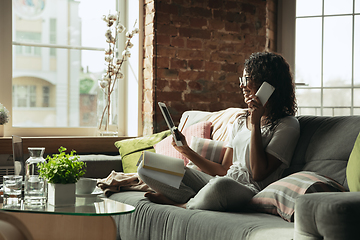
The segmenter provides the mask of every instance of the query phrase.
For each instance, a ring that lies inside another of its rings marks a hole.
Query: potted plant
[[[47,156],[46,161],[38,164],[38,169],[40,177],[46,179],[48,183],[48,202],[50,205],[59,206],[71,205],[75,204],[75,184],[85,172],[86,163],[79,161],[79,156],[77,155],[75,150],[72,150],[70,154],[65,153],[66,149],[67,148],[61,147],[59,149],[59,154],[53,154],[52,157]]]

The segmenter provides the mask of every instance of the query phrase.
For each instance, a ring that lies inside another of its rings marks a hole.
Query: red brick
[[[206,39],[210,39],[211,37],[211,32],[207,30],[199,29],[185,28],[181,28],[180,26],[179,31],[179,35],[183,37],[194,38]]]
[[[217,93],[215,92],[211,94],[209,93],[206,94],[202,93],[188,93],[184,94],[184,101],[187,102],[210,102],[210,103],[215,100],[217,100]]]
[[[190,15],[188,16],[196,16],[200,17],[209,18],[212,16],[212,13],[210,9],[206,9],[201,7],[191,7],[189,10]]]
[[[169,45],[176,47],[181,47],[181,48],[185,47],[185,43],[184,38],[180,38],[176,37],[177,38],[171,38],[170,40],[171,44]]]
[[[157,67],[160,68],[169,68],[170,64],[170,58],[168,57],[157,57],[156,59],[157,63]]]
[[[239,54],[227,53],[217,52],[215,52],[211,54],[211,56],[210,60],[213,61],[225,61],[229,63],[238,63],[243,61],[243,56]]]
[[[161,34],[157,34],[156,37],[156,43],[159,45],[170,45],[170,37],[167,35]]]
[[[208,25],[209,23],[208,29],[211,30],[221,30],[225,28],[225,23],[223,21],[215,19],[211,19],[209,20],[208,21]]]
[[[235,64],[223,64],[221,68],[222,71],[227,72],[236,72],[237,70],[237,65]]]
[[[205,71],[220,71],[221,69],[221,64],[217,62],[212,62],[206,61],[205,64]]]
[[[175,27],[167,24],[167,25],[158,24],[157,27],[157,34],[165,34],[169,36],[177,36],[178,34],[178,28]]]
[[[163,13],[157,12],[156,16],[157,20],[157,23],[166,24],[167,24],[170,22],[170,18],[171,19],[169,14],[165,13]]]
[[[235,47],[237,47],[232,43],[223,43],[219,45],[218,49],[219,51],[228,52],[233,52],[235,51]]]
[[[225,25],[225,30],[229,32],[239,32],[241,28],[241,25],[239,23],[233,22],[226,22]]]
[[[209,0],[209,8],[221,8],[223,6],[223,2],[218,0]]]
[[[201,40],[191,39],[187,39],[186,43],[186,47],[190,49],[202,49],[202,42]]]
[[[188,83],[190,90],[194,90],[199,91],[203,90],[203,86],[198,82],[192,81]]]
[[[249,13],[253,15],[256,13],[256,7],[254,5],[250,4],[242,3],[241,6],[241,11],[247,13]]]
[[[177,71],[179,70],[173,69],[157,69],[157,77],[159,78],[174,79],[178,79],[179,72]]]
[[[195,28],[202,28],[207,27],[207,19],[201,18],[190,18],[190,27]]]
[[[188,17],[184,18],[183,16],[171,15],[171,22],[173,26],[178,27],[189,27],[190,23],[189,24],[189,19]]]
[[[170,61],[171,70],[172,69],[186,69],[187,67],[187,62],[186,60],[182,60],[173,58]]]
[[[227,12],[226,15],[226,20],[230,22],[234,22],[243,23],[246,21],[246,18],[245,14],[238,12]]]
[[[179,10],[177,5],[167,4],[163,2],[159,1],[157,3],[157,12],[161,13],[172,14],[178,14]]]
[[[198,50],[191,50],[179,49],[178,52],[178,57],[179,59],[196,60],[206,59],[210,56],[209,53],[209,52]]]
[[[177,91],[185,91],[187,88],[187,83],[185,81],[179,80],[171,80],[173,81],[169,81],[170,85],[170,88],[173,92],[174,90]]]
[[[176,51],[176,49],[172,47],[170,47],[158,46],[157,48],[157,52],[158,56],[159,56],[166,57],[164,56],[171,57],[175,57]]]
[[[193,69],[197,69],[199,70],[204,69],[204,61],[200,60],[189,60],[188,63],[188,67],[193,70]]]
[[[169,86],[169,81],[162,79],[158,79],[156,82],[156,89],[159,91],[169,91],[170,87]]]
[[[180,71],[179,74],[179,79],[186,80],[196,81],[197,80],[203,80],[203,79],[207,80],[211,77],[208,76],[211,75],[207,72],[201,71]]]
[[[159,102],[158,101],[162,102],[171,101],[175,99],[182,99],[182,92],[178,91],[165,92],[161,91],[156,91],[157,93],[157,100],[155,101]]]

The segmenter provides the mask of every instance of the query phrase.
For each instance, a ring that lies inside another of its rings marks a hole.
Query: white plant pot
[[[65,206],[74,205],[75,203],[76,198],[75,193],[75,183],[67,184],[58,184],[48,183],[48,202],[50,205],[57,206]]]

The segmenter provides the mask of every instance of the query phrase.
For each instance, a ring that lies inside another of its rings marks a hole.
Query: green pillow
[[[352,151],[350,155],[346,170],[346,173],[348,185],[351,192],[359,192],[360,190],[360,134],[359,134],[356,140]]]
[[[141,155],[142,151],[148,151],[155,152],[153,145],[159,142],[163,139],[170,135],[170,130],[169,130],[158,133],[147,136],[124,140],[118,141],[114,144],[119,150],[120,155],[122,159],[123,173],[132,173],[137,172],[137,168],[136,164]]]

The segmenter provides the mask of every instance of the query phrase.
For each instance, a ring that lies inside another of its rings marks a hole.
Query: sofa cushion
[[[203,157],[209,160],[217,163],[221,163],[223,159],[226,149],[226,142],[213,140],[209,139],[200,138],[196,137],[192,137],[191,142],[190,148],[196,152]],[[187,165],[187,167],[195,169],[196,169],[200,171],[202,170],[193,163],[193,162],[189,161]]]
[[[333,180],[329,178],[313,172],[305,171],[301,171],[279,180],[271,184],[254,196],[249,205],[256,210],[262,212],[270,213],[276,215],[280,215],[284,219],[290,222],[293,221],[293,218],[295,206],[295,201],[297,197],[306,193],[325,192],[342,192],[346,191],[344,187]]]
[[[141,153],[145,150],[155,152],[153,145],[157,143],[169,135],[170,135],[170,129],[162,132],[154,134],[147,136],[129,139],[119,141],[115,142],[115,146],[119,149],[119,151],[122,161],[123,173],[132,173],[137,172],[137,165],[136,167],[137,162],[140,157]]]
[[[191,138],[194,136],[201,138],[205,138],[210,139],[211,126],[211,122],[205,121],[204,122],[200,122],[190,126],[184,129],[182,132],[185,137],[188,144],[190,145],[191,143]],[[172,145],[172,135],[170,135],[158,143],[154,145],[155,151],[160,154],[166,155],[172,157],[182,159],[184,160],[184,165],[186,165],[189,161],[189,160],[176,150]]]
[[[349,158],[348,164],[346,170],[346,175],[349,188],[351,192],[356,192],[360,191],[360,134],[359,134],[356,141],[355,142],[354,146]]]

